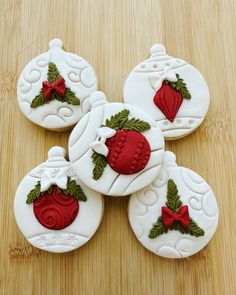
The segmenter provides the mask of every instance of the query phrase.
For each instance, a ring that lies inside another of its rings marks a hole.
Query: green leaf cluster
[[[94,165],[93,172],[93,177],[96,181],[97,180],[102,176],[104,170],[107,165],[107,161],[105,156],[97,153],[98,152],[93,151],[92,157],[92,161],[95,166]]]
[[[177,187],[175,183],[172,179],[169,179],[167,185],[167,199],[166,206],[171,209],[175,214],[182,205],[182,201],[181,201],[179,196],[178,195],[178,191]]]
[[[186,84],[182,78],[181,79],[179,74],[176,74],[176,76],[178,80],[176,82],[172,82],[168,81],[168,82],[172,88],[173,88],[178,92],[179,92],[184,99],[191,99],[191,95],[190,92],[189,92]]]
[[[54,91],[53,91],[51,96],[50,99],[46,100],[45,100],[43,96],[42,89],[41,89],[39,94],[32,100],[31,104],[31,108],[35,108],[39,106],[43,105],[50,102],[50,101],[55,100],[62,102],[65,102],[69,104],[76,105],[80,105],[80,100],[75,96],[74,92],[72,92],[70,88],[66,88],[65,94],[64,96],[60,96],[59,94]],[[55,82],[60,78],[60,74],[55,64],[51,62],[49,62],[48,67],[48,73],[47,78],[50,83],[54,83]]]
[[[81,201],[87,201],[87,198],[80,185],[76,184],[76,181],[70,179],[72,178],[68,177],[67,182],[67,189],[59,189],[61,188],[57,187],[58,192],[62,192],[63,194],[71,196],[75,198],[76,200]],[[52,192],[52,185],[47,191],[43,192],[40,192],[41,185],[39,180],[32,190],[31,190],[27,196],[27,198],[26,203],[29,204],[33,203],[34,201],[45,194],[51,194]]]
[[[106,120],[105,125],[107,127],[109,127],[115,130],[131,130],[139,132],[144,132],[150,129],[151,128],[150,124],[146,122],[139,119],[134,118],[128,119],[129,111],[128,109],[124,109],[115,115],[111,116],[111,118]]]
[[[163,234],[168,232],[168,230],[176,230],[182,233],[183,234],[188,234],[192,236],[198,237],[204,235],[204,230],[197,225],[197,224],[194,220],[190,218],[190,223],[188,228],[187,229],[183,228],[179,222],[175,221],[173,225],[170,229],[166,229],[163,223],[161,215],[157,220],[157,222],[153,224],[153,226],[149,233],[149,238],[153,239]],[[179,196],[178,195],[178,191],[177,187],[175,183],[172,179],[169,179],[167,185],[167,199],[166,206],[170,209],[175,213],[178,212],[179,208],[182,206],[182,201],[181,201]]]

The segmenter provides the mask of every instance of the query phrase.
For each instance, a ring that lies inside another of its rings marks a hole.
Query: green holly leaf
[[[188,228],[187,229],[183,228],[179,222],[174,222],[173,226],[169,229],[172,230],[177,230],[181,232],[183,234],[189,234],[189,235],[197,237],[205,235],[204,234],[204,230],[198,226],[196,222],[192,219],[190,219],[190,223]]]
[[[127,120],[125,123],[124,121],[123,128],[121,129],[126,130],[131,130],[139,132],[143,132],[149,130],[151,128],[150,124],[144,121],[134,118],[131,118],[133,119]]]
[[[81,201],[87,201],[87,198],[85,194],[80,185],[76,184],[76,181],[70,179],[72,178],[68,177],[67,184],[67,189],[64,189],[64,190],[58,187],[57,188],[57,192],[60,193],[64,193],[65,195],[69,195],[75,198],[76,200]],[[27,196],[27,198],[26,203],[29,204],[33,203],[35,200],[47,193],[47,194],[51,194],[53,190],[53,186],[51,186],[48,190],[44,192],[40,192],[41,184],[40,186],[40,181],[38,181],[34,188],[30,192]]]
[[[107,162],[106,157],[102,155],[97,153],[98,152],[93,151],[92,157],[92,161],[95,166],[94,165],[93,174],[93,179],[98,180],[102,175],[106,166],[107,166]]]
[[[67,189],[64,189],[63,191],[65,195],[69,195],[75,198],[76,200],[81,201],[87,201],[87,198],[85,194],[80,185],[76,184],[76,181],[70,179],[72,178],[68,177],[67,185]]]
[[[148,237],[151,239],[153,239],[165,233],[167,233],[168,230],[164,227],[162,220],[162,217],[159,217],[156,223],[154,223],[152,228],[149,233]]]
[[[66,88],[65,97],[64,95],[65,101],[69,104],[76,105],[80,105],[80,101],[75,95],[69,88]]]
[[[181,232],[182,234],[186,234],[189,232],[187,230],[182,227],[180,223],[175,221],[173,225],[170,229],[171,230],[175,230]]]
[[[58,70],[56,65],[52,62],[49,62],[48,67],[48,74],[47,78],[50,83],[53,83],[60,78],[60,74]]]
[[[31,104],[31,108],[35,108],[44,104],[45,102],[42,92],[42,89],[39,94],[32,100]]]
[[[50,98],[50,101],[55,100],[62,102],[66,102],[66,100],[64,96],[60,96],[59,94],[54,91],[53,90]]]
[[[170,85],[173,88],[178,92],[179,92],[184,99],[191,99],[191,95],[190,92],[189,92],[186,84],[182,78],[181,79],[179,74],[176,74],[177,80],[178,78],[177,82],[173,82],[167,81]]]
[[[177,187],[175,183],[172,179],[169,179],[167,185],[167,199],[166,206],[172,210],[175,214],[182,205],[182,203],[179,196],[178,195],[178,191]]]
[[[41,189],[40,181],[38,181],[34,188],[31,190],[27,196],[27,198],[26,203],[29,204],[33,203],[33,202],[41,196],[40,187]]]
[[[106,120],[105,126],[117,130],[122,130],[125,123],[128,119],[129,110],[125,109],[114,115],[110,117],[112,118]]]
[[[204,235],[204,231],[201,227],[200,228],[194,220],[190,219],[190,224],[187,230],[187,233],[196,237],[202,236]]]

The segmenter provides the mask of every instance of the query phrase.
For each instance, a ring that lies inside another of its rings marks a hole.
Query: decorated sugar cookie
[[[46,251],[59,253],[73,250],[85,244],[95,233],[101,221],[103,213],[103,199],[101,195],[96,192],[91,190],[83,184],[79,182],[71,169],[71,164],[65,160],[65,151],[63,148],[54,146],[48,151],[48,160],[28,173],[21,182],[16,192],[14,206],[14,211],[17,224],[29,243],[38,248]]]
[[[164,151],[164,142],[162,132],[154,121],[145,113],[135,107],[121,103],[107,103],[105,95],[98,91],[91,94],[91,102],[92,108],[90,112],[81,119],[80,123],[76,125],[71,134],[69,141],[69,155],[72,166],[75,172],[82,181],[91,188],[104,194],[112,196],[121,196],[130,194],[144,187],[152,182],[159,172],[162,163]]]
[[[202,122],[208,110],[210,100],[208,87],[204,78],[198,70],[183,60],[167,55],[165,47],[160,44],[154,44],[150,50],[150,57],[146,60],[136,66],[129,75],[125,83],[123,93],[125,102],[136,106],[147,112],[157,123],[163,132],[165,139],[170,140],[181,138],[193,132]]]
[[[89,63],[80,56],[67,52],[62,49],[63,43],[58,39],[54,39],[49,42],[49,51],[38,56],[27,64],[20,76],[17,87],[17,97],[20,108],[24,115],[30,120],[36,124],[45,128],[56,131],[61,131],[69,128],[74,125],[80,120],[82,116],[88,112],[90,108],[89,99],[90,94],[97,90],[97,82],[95,72]]]
[[[157,255],[168,258],[182,258],[190,256],[196,253],[206,246],[212,237],[216,230],[218,222],[218,209],[216,200],[213,192],[205,180],[192,170],[182,167],[177,166],[174,153],[169,152],[165,152],[164,157],[164,164],[157,178],[148,186],[132,195],[129,202],[129,207],[128,211],[130,224],[137,238],[143,246]]]

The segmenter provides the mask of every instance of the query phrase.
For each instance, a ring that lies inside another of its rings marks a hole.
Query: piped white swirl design
[[[150,50],[150,57],[135,67],[129,75],[125,83],[123,93],[125,103],[134,105],[147,112],[157,123],[163,132],[166,139],[176,139],[187,135],[195,130],[202,122],[208,110],[210,98],[208,86],[204,78],[198,70],[191,65],[181,59],[177,59],[168,55],[164,46],[160,44],[154,44]],[[167,71],[178,73],[184,80],[191,95],[191,100],[184,99],[175,119],[173,122],[168,121],[165,116],[154,103],[153,100],[154,96],[161,86],[161,83],[156,82],[153,90],[153,82],[164,76]]]
[[[158,255],[169,258],[182,258],[190,256],[196,253],[206,246],[212,237],[217,227],[218,221],[218,209],[216,200],[213,192],[205,180],[192,170],[182,167],[177,166],[175,162],[175,155],[170,152],[165,152],[164,157],[164,163],[159,175],[155,181],[145,189],[139,191],[131,196],[129,203],[129,207],[128,211],[130,224],[137,238],[143,246]],[[161,207],[165,206],[167,187],[167,182],[170,178],[174,180],[177,185],[180,197],[184,205],[188,205],[190,215],[205,232],[204,236],[196,237],[182,234],[178,231],[167,231],[169,232],[151,240],[148,236],[153,224],[161,214]]]
[[[84,59],[74,54],[67,52],[62,49],[63,44],[61,40],[57,39],[54,39],[49,42],[49,51],[38,56],[27,64],[20,76],[17,87],[17,98],[21,110],[27,118],[36,124],[48,129],[58,130],[67,128],[77,123],[83,115],[89,111],[90,106],[84,106],[84,102],[91,94],[93,92],[97,90],[97,81],[95,73],[90,64]],[[49,61],[55,63],[60,73],[65,80],[66,86],[70,88],[80,100],[80,105],[72,105],[65,102],[63,103],[56,100],[50,102],[36,108],[31,108],[30,105],[35,96],[38,95],[42,87],[42,82],[47,80],[48,65]]]

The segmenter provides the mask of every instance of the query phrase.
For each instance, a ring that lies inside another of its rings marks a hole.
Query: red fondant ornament
[[[146,138],[140,133],[136,131],[124,130],[118,130],[114,136],[108,139],[107,139],[105,143],[109,150],[108,156],[107,157],[107,161],[113,170],[119,173],[124,174],[133,174],[139,172],[144,169],[148,162],[150,157],[151,151],[150,146]]]
[[[165,82],[163,82],[163,84],[154,97],[154,102],[158,108],[159,108],[169,121],[173,122],[181,105],[183,101],[183,98],[180,93],[175,90],[175,89]]]
[[[49,229],[54,230],[60,230],[65,228],[71,224],[75,219],[78,213],[79,209],[79,202],[73,197],[69,195],[65,195],[62,191],[60,193],[57,189],[57,186],[52,186],[52,193],[46,193],[42,196],[35,200],[33,204],[33,209],[35,216],[41,225]]]

